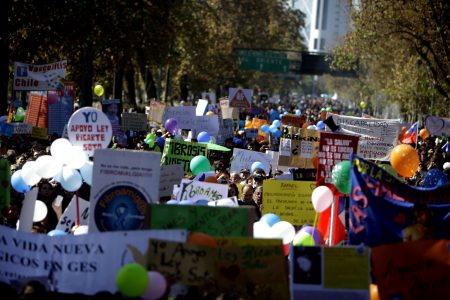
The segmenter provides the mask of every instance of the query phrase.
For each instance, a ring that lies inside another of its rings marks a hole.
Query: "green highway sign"
[[[281,73],[285,73],[289,72],[290,63],[287,56],[286,52],[278,52],[267,50],[252,50],[238,49],[237,52],[240,62],[240,68],[246,70],[256,70],[264,72]]]

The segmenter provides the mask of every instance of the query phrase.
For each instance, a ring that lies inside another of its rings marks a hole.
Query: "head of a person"
[[[253,196],[253,201],[260,206],[263,202],[263,188],[262,186],[258,186],[254,189]]]
[[[240,180],[240,175],[236,172],[231,172],[229,181],[231,182],[229,183],[238,183]]]
[[[112,116],[116,116],[118,113],[118,108],[117,104],[113,103],[108,105],[106,110],[108,115]]]
[[[240,176],[241,180],[246,180],[250,175],[250,171],[247,169],[241,169],[240,172]]]
[[[420,224],[424,225],[428,225],[431,220],[431,212],[427,205],[425,204],[416,203],[413,208],[412,211],[415,221]]]
[[[254,189],[252,185],[248,184],[247,184],[243,186],[242,191],[242,201],[247,203],[253,201],[253,195]]]
[[[228,197],[234,197],[234,196],[238,197],[239,193],[239,190],[236,184],[234,183],[230,183],[228,189]]]

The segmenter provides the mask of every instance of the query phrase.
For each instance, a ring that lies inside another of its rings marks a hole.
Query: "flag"
[[[414,123],[411,126],[404,134],[401,138],[400,141],[402,144],[406,144],[417,143],[418,129],[418,121]]]

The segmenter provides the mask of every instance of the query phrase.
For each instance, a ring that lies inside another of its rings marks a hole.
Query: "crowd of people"
[[[260,104],[257,115],[244,112],[240,115],[241,122],[239,128],[235,128],[234,137],[226,140],[225,145],[228,149],[239,148],[263,152],[269,150],[271,146],[267,140],[258,141],[253,138],[246,138],[244,128],[245,120],[253,117],[264,118],[270,122],[281,117],[285,113],[304,115],[309,124],[316,124],[319,120],[324,107],[332,107],[333,112],[344,113],[344,105],[337,100],[318,98],[306,98],[299,101],[273,104],[267,102]],[[237,196],[240,205],[254,206],[259,220],[264,205],[263,192],[263,182],[282,174],[283,172],[271,169],[269,173],[260,168],[253,170],[243,169],[238,172],[230,172],[231,157],[232,151],[216,153],[211,160],[211,165],[215,172],[215,182],[222,184],[228,184],[228,197]],[[50,145],[60,136],[52,135],[46,140],[32,138],[30,135],[14,135],[10,137],[0,136],[0,158],[8,162],[11,167],[11,174],[21,169],[27,161],[34,160],[43,155],[50,155]],[[431,136],[426,139],[418,138],[417,143],[412,145],[417,149],[420,159],[420,165],[415,175],[406,179],[407,183],[414,186],[423,186],[423,180],[426,173],[433,168],[437,168],[445,173],[450,182],[450,151],[447,138]],[[63,189],[60,183],[52,179],[41,179],[37,185],[38,189],[38,199],[44,202],[48,209],[48,214],[44,221],[33,223],[33,232],[45,234],[54,229],[58,223],[59,218],[72,199],[74,192],[68,192]],[[109,147],[117,149],[128,149],[146,151],[158,151],[162,152],[164,144],[158,143],[149,144],[144,141],[149,132],[153,134],[158,138],[175,138],[161,126],[151,128],[147,131],[129,131],[125,133],[127,138],[126,142],[118,142],[117,137],[113,137]],[[16,223],[19,218],[24,194],[11,189],[11,200],[10,205],[2,209],[0,223],[16,229]],[[16,293],[12,292],[10,299],[33,299],[43,293],[41,285],[35,283],[35,287],[29,289],[33,291],[29,293],[24,290]],[[81,198],[90,199],[90,186],[84,182],[78,192]],[[107,294],[100,294],[90,299],[120,299],[120,295]],[[58,195],[63,198],[61,206],[54,205],[54,200]],[[162,203],[171,199],[161,198]],[[187,138],[187,132],[183,132],[183,138]],[[189,179],[194,177],[189,174],[185,174]],[[3,285],[2,290],[6,292],[7,288]]]

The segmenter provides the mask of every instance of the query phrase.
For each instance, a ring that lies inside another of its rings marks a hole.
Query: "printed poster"
[[[300,181],[278,180],[265,180],[263,183],[263,214],[269,213],[273,213],[280,217],[283,220],[298,226],[308,224],[314,224],[315,212],[311,200],[312,191],[315,189],[316,185],[315,181]]]
[[[90,201],[89,232],[148,229],[149,225],[148,207],[150,203],[157,203],[159,198],[160,165],[161,153],[149,151],[116,150],[110,149],[95,150],[94,160],[93,179],[90,196]]]
[[[67,66],[67,60],[63,60],[55,62],[41,65],[30,64],[18,62],[14,62],[14,77],[13,90],[20,91],[42,91],[59,90],[62,80],[65,79]]]
[[[29,96],[29,102],[24,123],[31,123],[33,127],[48,128],[48,101],[46,92],[31,92]]]
[[[358,147],[358,154],[366,159],[388,161],[390,157],[390,153],[397,144],[398,136],[401,126],[401,119],[380,119],[370,118],[372,119],[347,116],[333,114],[331,113],[334,123],[342,129],[344,133],[353,134],[360,136]]]
[[[298,127],[286,126],[282,126],[282,135],[280,139],[279,152],[278,165],[285,167],[308,168],[315,168],[314,163],[315,158],[317,161],[319,147],[320,135],[320,131],[316,130],[303,129]]]
[[[229,88],[229,107],[244,108],[249,108],[251,107],[253,91],[252,89],[233,88]]]
[[[166,139],[161,159],[161,165],[165,165],[182,164],[185,173],[190,173],[190,161],[196,156],[200,155],[207,156],[207,145],[203,143],[186,142],[181,140],[173,139]]]
[[[57,93],[48,93],[48,134],[51,135],[55,133],[59,136],[63,135],[64,126],[67,124],[73,112],[74,102],[74,82],[64,82],[64,86],[62,90]]]
[[[172,190],[174,185],[179,183],[181,178],[184,176],[183,165],[179,164],[172,165],[161,165],[161,172],[159,190],[159,195],[160,199],[163,197],[170,197],[172,194]]]
[[[426,239],[450,239],[450,224],[449,220],[450,202],[450,185],[442,186],[435,188],[419,188],[408,185],[394,177],[377,165],[358,156],[352,155],[351,188],[349,207],[349,219],[348,242],[353,245],[358,245],[362,243],[371,247],[382,245]]]

